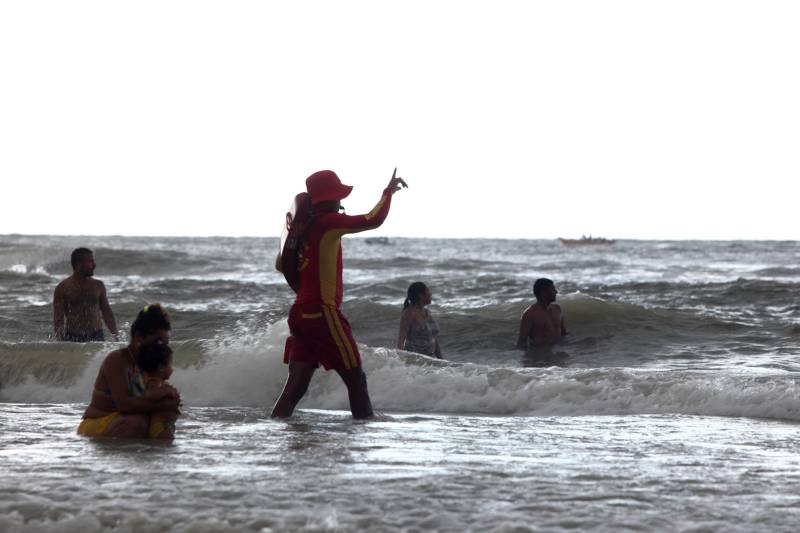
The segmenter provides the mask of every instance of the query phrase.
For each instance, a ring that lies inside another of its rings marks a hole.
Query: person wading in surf
[[[367,388],[366,376],[362,368],[360,355],[348,321],[340,309],[343,297],[341,237],[346,234],[359,232],[379,227],[388,215],[393,194],[407,185],[402,178],[392,176],[377,205],[368,214],[353,216],[339,213],[341,200],[350,194],[352,186],[344,185],[333,171],[323,170],[310,175],[306,181],[306,188],[311,200],[313,218],[303,237],[299,290],[288,317],[290,333],[285,345],[284,360],[289,366],[288,377],[282,392],[272,411],[272,417],[288,418],[306,392],[313,374],[321,363],[326,370],[335,370],[343,380],[348,390],[351,412],[354,418],[367,418],[374,415]]]
[[[432,302],[432,295],[430,289],[422,282],[414,282],[408,288],[400,323],[397,344],[397,348],[442,359],[442,355],[438,339],[439,327],[427,307]]]
[[[558,341],[567,333],[564,322],[562,311],[559,305],[554,303],[558,292],[553,281],[546,278],[541,278],[536,280],[533,286],[533,291],[537,301],[526,310],[521,317],[517,348],[523,350],[527,350],[532,347],[552,344]]]
[[[53,298],[54,332],[56,340],[79,342],[104,341],[101,317],[112,334],[115,340],[118,340],[118,331],[113,313],[108,302],[105,286],[101,281],[92,278],[96,265],[92,251],[87,248],[76,248],[71,255],[72,275],[59,283],[55,289]]]

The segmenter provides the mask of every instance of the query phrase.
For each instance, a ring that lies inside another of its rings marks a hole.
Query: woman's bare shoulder
[[[112,365],[116,366],[121,364],[127,366],[131,360],[127,348],[119,348],[121,349],[114,350],[108,353],[103,361],[103,366],[107,366]]]
[[[424,319],[425,316],[424,311],[422,313],[416,306],[410,306],[403,309],[401,316],[405,320],[415,320]]]

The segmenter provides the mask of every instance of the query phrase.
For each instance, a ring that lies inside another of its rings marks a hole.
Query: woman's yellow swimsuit
[[[109,414],[101,417],[91,418],[84,418],[78,426],[77,431],[78,435],[94,437],[105,435],[109,425],[120,413],[116,410]],[[129,396],[138,397],[143,396],[145,389],[144,377],[141,372],[137,367],[127,369],[128,392]],[[110,391],[102,391],[98,389],[94,390],[111,398]]]

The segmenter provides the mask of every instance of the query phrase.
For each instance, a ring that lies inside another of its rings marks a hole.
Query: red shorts
[[[290,333],[285,345],[284,362],[297,361],[317,366],[321,363],[326,370],[347,370],[361,366],[360,355],[349,323],[339,309],[329,305],[309,304],[307,305],[293,305],[290,310],[288,321]]]

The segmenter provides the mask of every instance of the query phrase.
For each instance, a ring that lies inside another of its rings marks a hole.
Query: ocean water
[[[796,531],[800,521],[800,242],[619,241],[609,246],[564,247],[558,241],[390,239],[388,245],[370,244],[362,238],[345,238],[345,310],[359,342],[377,418],[363,422],[350,419],[345,392],[336,375],[319,371],[293,420],[276,422],[267,416],[287,373],[281,360],[292,294],[273,267],[278,239],[6,236],[0,243],[0,531],[740,531]],[[120,328],[126,329],[142,304],[159,301],[172,312],[176,372],[171,380],[181,391],[185,406],[174,444],[92,440],[74,435],[102,357],[121,343],[68,344],[52,342],[51,296],[57,282],[69,274],[68,253],[77,246],[91,246]],[[532,299],[531,283],[542,275],[556,280],[569,336],[550,351],[528,356],[514,350],[519,316]],[[393,349],[406,286],[420,279],[434,292],[431,308],[441,327],[444,362]]]

